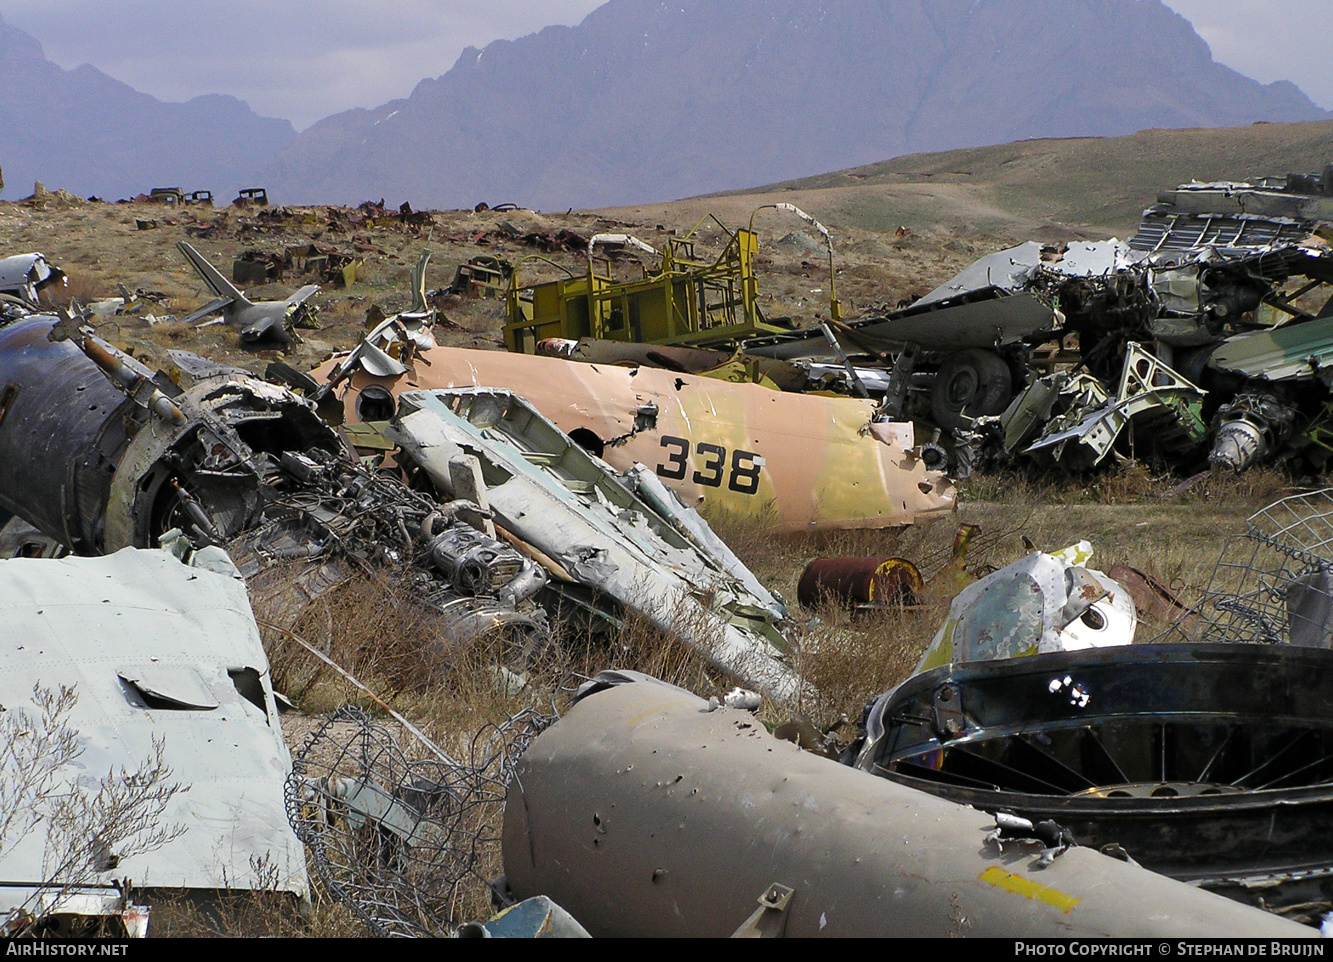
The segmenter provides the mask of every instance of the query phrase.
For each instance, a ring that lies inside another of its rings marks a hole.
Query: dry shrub
[[[660,628],[638,613],[630,613],[623,620],[621,628],[607,648],[600,652],[591,646],[587,651],[588,656],[609,659],[600,665],[591,660],[585,662],[586,674],[592,674],[603,668],[612,667],[640,671],[704,696],[728,684],[708,663],[706,654],[683,643],[678,635]]]
[[[913,608],[893,607],[852,614],[833,602],[821,605],[793,660],[815,692],[798,707],[821,731],[844,722],[856,724],[867,701],[909,677],[947,613],[950,599],[932,598]]]
[[[1099,474],[1092,483],[1091,490],[1096,502],[1103,504],[1115,504],[1139,501],[1160,487],[1145,464],[1137,460],[1129,459],[1118,463],[1114,467]]]
[[[39,302],[44,309],[49,310],[68,307],[72,300],[76,300],[81,304],[87,304],[114,295],[104,282],[95,280],[83,273],[78,273],[71,276],[67,275],[63,282],[51,283],[39,293]]]
[[[1181,504],[1198,503],[1213,503],[1247,507],[1254,511],[1282,498],[1306,489],[1296,483],[1287,465],[1265,465],[1254,467],[1239,473],[1219,469],[1213,470],[1196,483],[1183,488],[1175,497]]]
[[[178,347],[181,342],[193,341],[198,333],[193,326],[179,322],[166,321],[149,326],[146,330],[138,332],[144,339],[152,343],[172,347]]]
[[[705,512],[706,519],[715,534],[735,553],[743,559],[757,554],[770,547],[776,535],[779,520],[775,505],[770,501],[756,515],[742,515],[722,509],[711,507]]]
[[[794,566],[799,574],[801,564],[801,536],[782,535],[778,533],[776,511],[770,503],[758,516],[744,516],[725,511],[710,510],[705,517],[713,531],[762,582],[770,586],[780,584],[790,575]]]
[[[557,644],[538,665],[539,685],[565,680],[567,687],[578,679],[590,677],[603,670],[614,669],[639,671],[706,697],[710,694],[727,690],[735,683],[709,664],[708,648],[718,626],[699,612],[676,615],[675,631],[661,627],[639,611],[623,611],[616,627],[605,624],[567,624],[557,635]],[[686,641],[687,636],[700,639],[697,647]]]
[[[1029,503],[1017,501],[973,507],[966,504],[957,516],[931,519],[899,528],[831,530],[775,538],[772,530],[746,519],[726,517],[713,520],[714,528],[762,581],[786,593],[794,619],[807,621],[806,634],[796,640],[789,659],[817,693],[797,709],[823,730],[845,717],[855,723],[866,701],[908,677],[943,620],[959,585],[1013,561],[1024,551],[1020,537],[1031,525],[1035,508]],[[827,599],[812,611],[804,611],[795,605],[795,585],[807,563],[818,557],[902,557],[915,564],[927,582],[929,597],[913,609],[889,608],[851,614],[841,604]],[[978,523],[981,530],[973,535],[961,562],[952,561],[955,539],[961,523]]]
[[[280,579],[267,583],[265,591],[252,593],[252,603],[261,625],[291,623],[291,632],[316,647],[340,666],[373,686],[385,698],[434,686],[445,678],[451,652],[442,614],[413,600],[403,589],[397,572],[382,571],[356,574],[306,605],[292,621],[282,616],[290,610],[290,596],[283,593]],[[320,660],[280,631],[265,629],[264,638],[270,661],[274,687],[312,711],[330,710],[343,703],[343,682]],[[300,570],[294,567],[287,570],[293,579]]]
[[[1045,502],[1059,489],[1068,486],[1068,477],[1061,475],[1035,479],[1029,469],[1017,467],[1010,467],[972,475],[956,483],[960,501],[974,503],[1016,503],[1035,504]]]

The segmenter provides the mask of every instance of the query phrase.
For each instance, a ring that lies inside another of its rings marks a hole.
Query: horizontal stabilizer
[[[197,309],[181,320],[183,324],[190,325],[214,313],[227,307],[233,303],[234,299],[229,297],[219,297]]]
[[[306,285],[287,298],[284,303],[289,307],[296,306],[301,304],[320,289],[318,285]]]

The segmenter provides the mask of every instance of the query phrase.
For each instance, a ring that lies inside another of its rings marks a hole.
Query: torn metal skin
[[[644,615],[653,624],[676,635],[718,667],[782,704],[794,701],[804,688],[798,674],[783,661],[785,605],[756,582],[729,551],[723,556],[701,536],[707,527],[687,506],[671,502],[651,474],[641,471],[622,480],[607,464],[590,455],[522,399],[507,391],[483,389],[410,392],[400,398],[400,413],[389,426],[387,435],[401,446],[404,457],[423,468],[439,491],[453,493],[450,459],[469,455],[479,460],[496,526],[541,562],[558,583],[576,583]]]
[[[1024,449],[1024,453],[1072,467],[1093,467],[1110,455],[1117,440],[1127,426],[1133,426],[1135,443],[1162,458],[1177,458],[1198,448],[1208,431],[1201,412],[1204,392],[1132,341],[1126,347],[1119,385],[1115,395],[1097,404],[1074,407],[1065,414],[1048,421],[1040,437]],[[1020,408],[1010,408],[1001,418],[1002,425],[1018,416]]]
[[[43,254],[35,252],[0,258],[0,298],[13,298],[35,311],[39,306],[39,293],[49,286],[61,282],[68,283],[65,272],[50,263]]]
[[[943,472],[928,470],[916,451],[911,423],[878,421],[873,401],[795,394],[647,367],[628,368],[578,363],[554,358],[449,348],[423,350],[410,368],[378,368],[361,349],[312,373],[317,381],[337,380],[347,421],[366,420],[361,410],[369,393],[460,387],[494,387],[516,391],[584,447],[622,472],[642,462],[691,507],[756,519],[784,531],[895,526],[956,510],[955,489]]]
[[[78,734],[79,754],[58,769],[43,805],[65,792],[97,793],[100,780],[134,772],[160,748],[171,782],[179,785],[154,824],[107,825],[107,831],[125,833],[94,865],[66,864],[50,876],[61,827],[43,820],[21,837],[0,839],[0,915],[20,908],[40,928],[50,916],[107,916],[123,918],[129,934],[143,935],[149,915],[126,902],[123,880],[133,881],[136,900],[150,904],[184,890],[208,900],[226,892],[273,891],[307,897],[305,855],[287,822],[282,787],[292,764],[280,732],[268,664],[243,583],[220,551],[187,566],[167,551],[127,549],[102,558],[16,559],[0,562],[0,608],[8,630],[0,654],[0,699],[9,711],[34,711],[34,686],[72,688],[77,699],[63,721]],[[167,840],[157,848],[136,849],[134,833],[166,830]],[[15,752],[8,751],[5,777],[14,777]],[[89,819],[127,816],[94,810]]]
[[[1210,894],[1080,846],[1045,861],[1036,849],[985,842],[996,822],[984,813],[860,772],[776,739],[749,712],[720,707],[661,682],[617,685],[588,694],[523,753],[509,789],[502,840],[506,880],[518,898],[545,893],[569,911],[593,936],[706,937],[769,933],[789,936],[1172,936],[1233,934],[1314,937],[1316,930]]]
[[[446,644],[465,644],[496,631],[523,653],[545,644],[548,630],[532,599],[546,581],[538,565],[473,527],[485,525],[481,506],[442,504],[357,461],[309,402],[286,388],[214,366],[195,365],[204,376],[187,390],[74,328],[72,319],[36,315],[0,328],[0,398],[10,398],[0,422],[0,505],[80,554],[95,555],[128,546],[151,547],[172,527],[184,531],[198,545],[224,545],[233,553],[258,597],[288,613],[289,623],[319,594],[360,573],[362,562],[405,571],[414,596],[446,617]]]
[[[1131,644],[1138,620],[1131,594],[1103,573],[1085,566],[1093,551],[1086,540],[1052,554],[1035,550],[1009,565],[964,588],[952,601],[948,617],[917,665],[917,673],[945,664],[1014,658],[1042,653]]]
[[[1038,371],[1076,364],[1074,371],[1056,370],[1050,377],[1092,377],[1109,397],[1118,382],[1121,407],[1152,399],[1156,414],[1140,409],[1137,420],[1157,418],[1172,437],[1154,453],[1172,465],[1200,460],[1199,442],[1212,432],[1218,437],[1212,462],[1240,468],[1262,457],[1306,455],[1316,469],[1326,461],[1323,433],[1304,430],[1321,418],[1329,387],[1318,371],[1333,357],[1327,334],[1333,300],[1309,307],[1321,286],[1333,285],[1333,258],[1318,231],[1333,218],[1333,164],[1321,174],[1268,178],[1252,183],[1190,184],[1158,195],[1160,203],[1145,211],[1134,238],[1049,246],[1031,242],[986,255],[911,305],[837,326],[837,342],[853,362],[891,368],[885,408],[929,418],[946,431],[990,433],[975,421],[1001,415],[1011,397]],[[1065,419],[1033,453],[1054,450],[1062,463],[1083,468],[1102,461],[1120,431],[1124,410],[1087,411],[1075,420]],[[1236,418],[1208,419],[1240,394],[1259,394],[1276,381],[1298,386],[1284,401],[1300,415],[1291,423],[1273,422],[1254,404]],[[815,330],[749,340],[743,346],[748,353],[776,358],[835,358]],[[1133,342],[1151,345],[1159,363],[1172,372],[1130,401],[1122,376],[1134,359]],[[960,437],[959,473],[985,464],[976,437]],[[1038,420],[1031,395],[1023,401],[1028,420]],[[1173,402],[1159,390],[1167,385],[1179,395]]]

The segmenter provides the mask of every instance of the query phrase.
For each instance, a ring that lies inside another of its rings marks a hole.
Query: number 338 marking
[[[725,469],[728,453],[726,447],[701,441],[695,448],[697,468],[690,477],[693,482],[705,486],[720,487],[725,473],[727,475],[727,489],[749,495],[756,494],[759,484],[759,476],[763,461],[757,454],[739,450],[731,451],[729,475]],[[663,436],[659,445],[667,450],[666,462],[656,465],[656,473],[664,479],[681,480],[687,476],[690,443],[687,439],[671,436]]]

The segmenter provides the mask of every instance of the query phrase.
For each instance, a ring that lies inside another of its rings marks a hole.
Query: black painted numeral
[[[723,446],[707,443],[699,443],[696,448],[696,454],[705,459],[700,470],[696,470],[692,477],[693,482],[706,486],[717,487],[721,485],[723,474],[723,466],[726,460],[726,450]],[[708,460],[710,455],[714,460]]]
[[[736,450],[731,453],[730,471],[726,486],[729,490],[748,495],[757,494],[762,461],[756,453]],[[726,447],[702,441],[695,446],[695,455],[700,461],[699,469],[693,472],[692,481],[703,486],[721,487],[728,455]],[[687,439],[671,436],[662,436],[659,445],[669,451],[666,462],[656,465],[656,472],[660,477],[671,480],[683,480],[687,474],[690,443]]]
[[[728,484],[729,489],[740,493],[752,495],[758,491],[761,465],[756,454],[739,450],[735,450],[732,455],[731,472]]]
[[[667,448],[674,447],[678,449],[669,455],[666,464],[657,464],[656,473],[663,478],[678,480],[684,479],[686,475],[689,446],[688,440],[670,436],[663,436],[660,443],[660,447]]]

